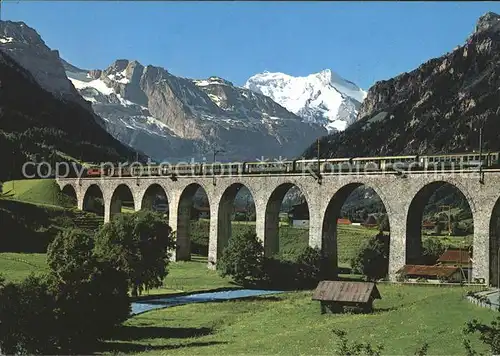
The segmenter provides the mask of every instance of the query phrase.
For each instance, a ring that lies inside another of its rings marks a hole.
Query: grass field
[[[46,261],[46,254],[36,253],[0,253],[0,274],[9,281],[20,281],[28,276],[32,273],[36,273],[48,271],[48,267]]]
[[[486,323],[494,319],[495,312],[472,305],[464,299],[466,287],[409,286],[378,284],[383,299],[375,301],[375,311],[372,315],[330,314],[320,315],[318,302],[311,301],[311,291],[293,292],[245,300],[189,305],[148,312],[129,319],[101,349],[102,353],[129,353],[176,355],[290,354],[335,354],[335,338],[330,330],[337,328],[347,330],[349,339],[373,343],[382,343],[385,347],[384,354],[411,354],[425,342],[429,343],[429,354],[451,354],[464,355],[461,330],[466,322],[474,317]],[[219,277],[216,272],[206,269],[206,259],[196,256],[193,261],[171,263],[169,276],[165,280],[166,288],[154,291],[150,294],[207,290],[225,287],[234,287],[229,280]],[[46,269],[45,254],[23,254],[1,253],[0,258],[0,268],[9,280],[18,280],[26,276],[32,271],[42,271]],[[476,337],[472,337],[473,344],[479,351],[487,351]]]
[[[188,305],[150,312],[134,317],[127,321],[122,329],[108,345],[107,351],[129,353],[176,355],[195,355],[274,354],[286,355],[313,354],[335,354],[335,339],[331,331],[334,327],[348,331],[348,339],[373,343],[382,343],[385,347],[384,354],[412,355],[424,342],[429,342],[429,354],[464,355],[461,330],[467,321],[475,317],[488,323],[496,314],[471,304],[463,299],[464,291],[460,288],[428,287],[380,285],[380,291],[383,299],[375,302],[375,313],[368,315],[320,315],[318,302],[311,301],[311,292],[291,292],[280,295],[254,298],[253,300]],[[479,351],[486,351],[475,336],[472,343]]]
[[[3,189],[4,193],[8,193],[10,199],[42,205],[59,206],[69,206],[70,204],[67,197],[66,197],[61,193],[58,184],[52,179],[28,179],[24,180],[7,181],[3,183]]]
[[[164,281],[164,287],[152,290],[143,294],[143,296],[161,294],[166,294],[204,290],[219,288],[235,287],[229,278],[222,278],[216,272],[207,268],[207,259],[193,254],[192,261],[186,262],[183,261],[171,263],[169,267],[169,274]],[[36,253],[0,253],[0,273],[9,281],[19,281],[25,278],[31,273],[39,273],[48,272],[48,267],[46,261],[46,254]]]

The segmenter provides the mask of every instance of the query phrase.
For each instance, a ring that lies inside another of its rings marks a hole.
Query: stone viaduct
[[[120,212],[121,204],[119,190],[128,189],[134,199],[135,211],[152,207],[152,200],[157,191],[163,191],[168,200],[169,210],[169,224],[177,235],[177,247],[174,259],[181,260],[190,259],[189,221],[193,195],[201,186],[206,192],[210,205],[209,268],[213,268],[231,235],[231,214],[235,197],[241,187],[245,185],[252,194],[256,211],[256,234],[263,244],[266,255],[271,255],[278,250],[279,212],[281,203],[287,191],[293,186],[297,186],[305,196],[309,209],[309,245],[325,250],[336,256],[336,225],[340,210],[345,200],[354,189],[362,185],[373,188],[384,204],[389,218],[390,236],[389,278],[394,281],[396,271],[404,265],[413,261],[420,255],[421,241],[421,224],[424,207],[432,193],[443,184],[449,183],[459,189],[467,199],[472,212],[474,223],[473,252],[473,278],[483,279],[486,284],[496,283],[497,259],[499,253],[497,232],[500,191],[500,170],[484,170],[481,179],[478,172],[413,172],[401,175],[388,172],[375,172],[340,174],[323,174],[321,181],[307,173],[224,176],[179,176],[174,180],[169,177],[139,177],[61,178],[57,180],[60,188],[76,195],[79,209],[87,210],[89,191],[100,191],[104,200],[105,222],[109,221],[114,213]]]

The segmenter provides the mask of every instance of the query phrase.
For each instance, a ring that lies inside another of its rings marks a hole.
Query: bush
[[[222,277],[231,276],[237,284],[241,284],[254,283],[263,280],[264,274],[264,249],[256,234],[250,230],[231,238],[228,245],[223,251],[222,255],[217,264],[217,269]]]
[[[423,240],[422,247],[422,253],[421,260],[422,264],[429,265],[434,265],[437,261],[438,258],[442,255],[445,250],[444,246],[438,239],[434,238],[428,238]]]
[[[333,354],[340,355],[356,355],[379,356],[384,348],[381,344],[374,346],[368,343],[361,343],[354,341],[350,343],[347,338],[347,334],[345,331],[338,329],[334,329],[332,333],[338,337],[339,341],[337,348]]]
[[[2,283],[0,290],[0,348],[3,354],[57,354],[59,350],[61,325],[57,325],[57,319],[55,315],[55,301],[50,291],[51,287],[49,280],[45,277],[39,277],[32,275],[19,283]]]
[[[386,277],[388,272],[389,256],[389,244],[390,236],[379,233],[374,237],[364,241],[356,254],[351,260],[351,265],[353,270],[364,275],[367,280],[377,280]]]
[[[192,221],[190,223],[191,250],[191,253],[200,255],[204,256],[208,256],[209,234],[209,222],[202,220]]]
[[[496,320],[492,321],[490,325],[482,324],[475,320],[469,321],[466,325],[464,329],[464,334],[468,334],[479,333],[479,339],[485,344],[489,347],[492,355],[498,355],[500,352],[500,317],[496,316]],[[478,353],[473,350],[468,339],[464,339],[464,346],[466,350],[467,355],[471,356],[474,355],[478,355]]]
[[[55,300],[57,318],[62,328],[60,333],[62,341],[61,346],[64,351],[74,353],[89,353],[99,340],[110,336],[115,327],[119,325],[130,316],[130,303],[128,292],[127,276],[122,272],[115,269],[111,263],[94,259],[77,275],[71,279],[60,281],[56,284],[53,292]]]
[[[298,287],[298,267],[297,263],[293,261],[275,257],[264,257],[264,266],[263,266],[265,277],[265,281],[268,287],[280,288],[281,289],[294,289]]]
[[[308,246],[299,254],[296,260],[297,268],[297,275],[298,283],[300,287],[315,287],[322,278],[322,271],[328,266],[324,266],[324,259],[322,254],[320,250],[312,248]]]
[[[308,289],[316,287],[320,280],[326,278],[328,274],[326,272],[330,271],[335,272],[329,264],[331,262],[328,257],[322,255],[321,251],[307,246],[297,251],[297,256],[290,259],[282,256],[280,258],[276,257],[264,257],[264,271],[267,284],[275,288],[290,289]]]

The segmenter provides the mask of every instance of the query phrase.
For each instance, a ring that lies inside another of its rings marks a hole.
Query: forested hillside
[[[4,167],[0,170],[0,180],[16,178],[21,177],[21,167],[28,160],[35,158],[39,161],[45,159],[51,162],[58,160],[67,160],[68,156],[80,161],[93,162],[126,160],[136,156],[135,151],[123,145],[104,130],[96,121],[93,113],[74,102],[58,100],[50,93],[42,89],[28,72],[21,67],[5,53],[0,50],[0,158]]]

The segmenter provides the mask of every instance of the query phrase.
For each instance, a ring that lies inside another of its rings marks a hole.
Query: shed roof
[[[337,219],[337,224],[352,224],[351,220],[346,218],[341,218]]]
[[[471,257],[471,253],[466,249],[448,249],[441,255],[437,261],[440,262],[460,262],[467,263],[469,262]]]
[[[459,271],[459,268],[454,266],[442,266],[434,265],[436,266],[422,265],[406,265],[400,269],[397,273],[404,273],[408,275],[420,276],[424,277],[429,276],[444,277],[448,277],[452,276],[455,272]]]
[[[335,281],[330,281],[326,280],[320,282],[313,294],[312,300],[347,302],[358,302],[365,303],[369,301],[370,297],[377,299],[381,299],[380,294],[374,282],[357,282]]]

